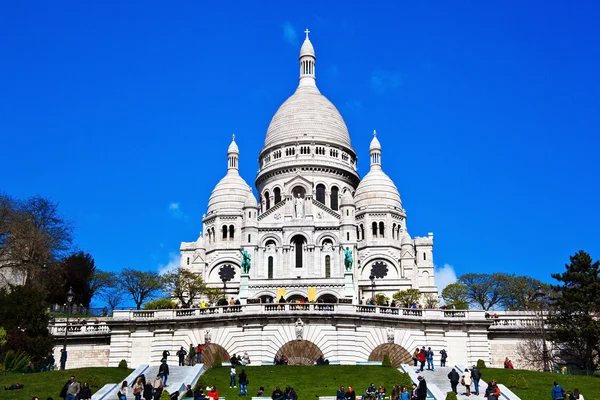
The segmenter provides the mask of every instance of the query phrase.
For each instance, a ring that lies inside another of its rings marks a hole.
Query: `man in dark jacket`
[[[460,376],[456,370],[454,367],[448,375],[448,379],[450,380],[452,391],[457,394],[457,386],[460,380]]]
[[[162,381],[163,386],[167,388],[167,383],[169,372],[169,368],[167,364],[167,361],[164,357],[159,368],[158,376],[159,375]]]
[[[179,366],[185,366],[185,358],[187,354],[187,352],[182,345],[179,351],[177,351],[176,355],[178,356],[179,364]]]
[[[479,395],[479,382],[482,376],[482,374],[480,370],[474,365],[473,366],[471,370],[471,376],[474,386],[475,395]]]
[[[284,396],[286,400],[298,400],[298,396],[294,389],[289,386],[287,386],[285,391]]]
[[[342,387],[341,385],[336,394],[336,400],[345,400],[345,391],[343,385]]]
[[[279,386],[276,386],[274,391],[272,393],[272,397],[271,395],[272,400],[282,400],[284,397],[284,395]]]
[[[417,400],[426,400],[427,396],[427,385],[425,379],[421,376],[419,376],[418,379],[419,382],[417,392]]]

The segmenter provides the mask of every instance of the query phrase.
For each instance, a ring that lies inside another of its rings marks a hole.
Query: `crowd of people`
[[[425,380],[422,376],[418,376],[418,384],[414,382],[410,388],[406,386],[397,384],[394,385],[390,394],[390,400],[424,400],[427,396],[427,385]],[[366,400],[382,400],[386,398],[386,388],[382,385],[376,387],[374,383],[371,383],[362,395],[356,393],[350,385],[346,390],[343,385],[338,388],[336,395],[336,400],[355,400],[359,399]]]

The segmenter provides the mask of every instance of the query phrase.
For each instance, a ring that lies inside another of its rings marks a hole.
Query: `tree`
[[[177,268],[177,270],[163,275],[163,282],[166,290],[170,292],[171,296],[179,300],[183,307],[188,308],[192,306],[195,300],[199,298],[206,290],[206,286],[201,276],[186,269]]]
[[[151,271],[140,271],[127,268],[122,271],[119,275],[119,281],[124,291],[130,294],[138,310],[140,310],[142,303],[158,294],[161,289],[161,279],[158,273]]]
[[[34,359],[38,359],[48,354],[52,348],[53,340],[48,329],[49,316],[47,312],[41,291],[30,283],[26,285],[0,289],[0,320],[7,333],[7,340],[4,350],[26,351]]]
[[[423,302],[425,306],[425,308],[429,308],[432,309],[437,308],[439,304],[439,300],[437,296],[435,294],[429,293],[424,295],[423,296]]]
[[[385,306],[387,303],[389,306],[389,300],[387,296],[384,295],[386,294],[380,293],[379,293],[375,295],[375,304],[381,306]]]
[[[97,271],[94,276],[94,281],[92,285],[95,289],[95,294],[100,299],[107,303],[111,311],[114,311],[119,304],[121,304],[125,296],[125,293],[123,288],[119,281],[119,278],[115,272]]]
[[[536,279],[526,276],[521,276],[507,275],[504,281],[505,286],[503,290],[505,291],[501,304],[505,309],[513,311],[534,310],[539,309],[540,302],[536,297],[536,293],[540,287],[544,293],[550,291],[550,286]]]
[[[402,290],[397,292],[393,294],[393,298],[397,303],[398,307],[409,308],[413,306],[411,305],[418,303],[421,297],[421,292],[417,289],[408,289]]]
[[[48,295],[48,302],[60,304],[64,302],[65,294],[68,290],[70,286],[75,294],[74,304],[82,304],[88,308],[91,300],[102,281],[98,279],[94,259],[90,254],[79,251],[68,256],[57,264],[53,264],[49,269],[48,280],[49,287],[63,289],[50,291]]]
[[[600,310],[600,261],[593,261],[590,255],[583,251],[579,251],[575,255],[570,257],[570,264],[565,265],[566,271],[561,274],[552,274],[552,277],[560,283],[552,286],[553,292],[551,299],[553,311],[549,316],[548,321],[553,328],[551,332],[551,339],[559,345],[565,354],[569,354],[574,362],[581,368],[590,371],[597,369],[600,353],[600,320],[595,316]]]
[[[506,289],[507,283],[509,279],[509,275],[501,273],[487,274],[470,273],[460,276],[458,281],[467,287],[467,297],[470,303],[478,305],[484,310],[488,310],[497,305],[501,305],[504,300],[507,293]]]
[[[461,310],[470,308],[469,307],[468,289],[467,286],[459,282],[455,282],[445,287],[442,292],[442,296],[445,302],[448,307]]]
[[[219,287],[206,287],[204,294],[210,302],[215,303],[220,299],[224,297],[224,295],[223,288]]]
[[[61,259],[72,246],[72,225],[58,212],[58,204],[39,196],[35,196],[24,200],[16,200],[6,195],[0,194],[0,271],[5,276],[12,277],[14,283],[39,282],[43,264],[51,263]]]

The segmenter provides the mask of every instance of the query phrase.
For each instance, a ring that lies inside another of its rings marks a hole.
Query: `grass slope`
[[[600,400],[600,378],[596,377],[579,376],[571,375],[563,375],[533,371],[487,368],[481,370],[483,375],[482,379],[487,382],[494,378],[500,383],[508,386],[509,379],[510,375],[517,375],[521,374],[525,379],[528,385],[528,389],[523,389],[512,387],[508,387],[523,400],[536,400],[551,399],[551,390],[555,380],[566,390],[571,390],[578,388],[586,400]]]
[[[394,384],[406,385],[410,386],[411,382],[407,374],[400,373],[396,368],[377,366],[356,366],[331,365],[327,366],[289,366],[237,367],[238,375],[243,368],[246,372],[249,380],[248,391],[250,396],[255,396],[260,386],[264,386],[266,395],[270,396],[276,385],[283,390],[287,384],[296,390],[300,399],[315,399],[315,396],[335,396],[337,389],[342,385],[346,388],[351,385],[358,394],[363,394],[370,383],[375,383],[377,387],[382,384],[390,395]],[[229,389],[230,370],[228,367],[210,368],[199,380],[203,387],[215,385],[221,397],[232,399],[238,397],[238,389]]]
[[[33,396],[37,396],[42,400],[46,400],[49,396],[56,400],[60,399],[59,394],[64,384],[71,375],[75,376],[76,380],[82,383],[86,381],[90,382],[94,382],[99,386],[91,388],[94,393],[107,383],[119,383],[128,375],[133,371],[131,369],[113,368],[107,368],[99,367],[97,368],[86,368],[74,369],[63,371],[52,371],[40,373],[20,374],[8,374],[0,376],[0,399],[21,400],[31,400]],[[3,391],[5,386],[9,386],[15,383],[19,383],[24,385],[24,389],[9,391]]]

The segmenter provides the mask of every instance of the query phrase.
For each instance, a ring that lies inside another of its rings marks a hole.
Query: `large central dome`
[[[349,133],[342,116],[336,108],[326,97],[321,94],[316,85],[300,85],[294,94],[287,99],[279,108],[272,119],[268,128],[264,144],[265,148],[304,139],[319,142],[325,142],[342,146],[346,148],[351,148],[351,143]]]

